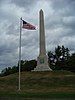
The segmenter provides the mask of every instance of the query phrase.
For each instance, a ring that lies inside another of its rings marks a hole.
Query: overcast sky
[[[36,26],[38,28],[39,28],[39,10],[43,8],[45,20],[45,26],[46,44],[46,51],[54,51],[54,50],[57,45],[63,45],[66,47],[68,47],[71,52],[74,52],[75,50],[75,0],[0,0],[0,70],[4,69],[4,68],[9,66],[9,67],[17,64],[18,58],[19,37],[19,33],[20,29],[19,30],[20,24],[20,17]],[[31,31],[23,29],[22,32],[22,59],[25,60],[36,59],[39,54],[39,31],[38,29],[35,31]]]

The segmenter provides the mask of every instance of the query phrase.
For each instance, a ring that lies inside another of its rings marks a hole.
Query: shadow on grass
[[[0,93],[0,100],[75,100],[75,93],[22,93],[18,92],[20,93]]]

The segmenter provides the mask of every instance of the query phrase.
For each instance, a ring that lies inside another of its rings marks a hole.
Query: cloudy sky
[[[38,33],[39,25],[39,10],[42,9],[43,9],[45,18],[45,26],[46,44],[46,50],[49,51],[49,50],[54,51],[54,48],[58,45],[64,45],[64,46],[69,48],[71,52],[74,52],[75,50],[75,0],[0,0],[0,70],[4,69],[4,68],[9,66],[9,67],[17,64],[18,58],[19,53],[18,55],[19,39],[19,34],[20,28],[19,30],[20,24],[20,19],[21,17],[25,20],[31,23],[37,27],[38,29],[35,31],[31,31],[23,29],[22,32],[22,59],[26,60],[35,59],[36,59],[39,53],[39,31]]]

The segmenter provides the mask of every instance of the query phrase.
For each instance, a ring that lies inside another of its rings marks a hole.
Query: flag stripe
[[[23,22],[23,26],[21,27],[29,30],[36,30],[36,27],[31,24],[26,22],[27,21],[22,20]]]

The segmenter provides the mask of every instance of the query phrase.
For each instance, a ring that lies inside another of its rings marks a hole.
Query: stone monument
[[[39,13],[39,57],[37,59],[37,65],[35,69],[33,70],[36,71],[50,71],[51,70],[49,66],[48,65],[48,59],[46,53],[45,40],[45,34],[44,21],[44,16],[42,8]]]

